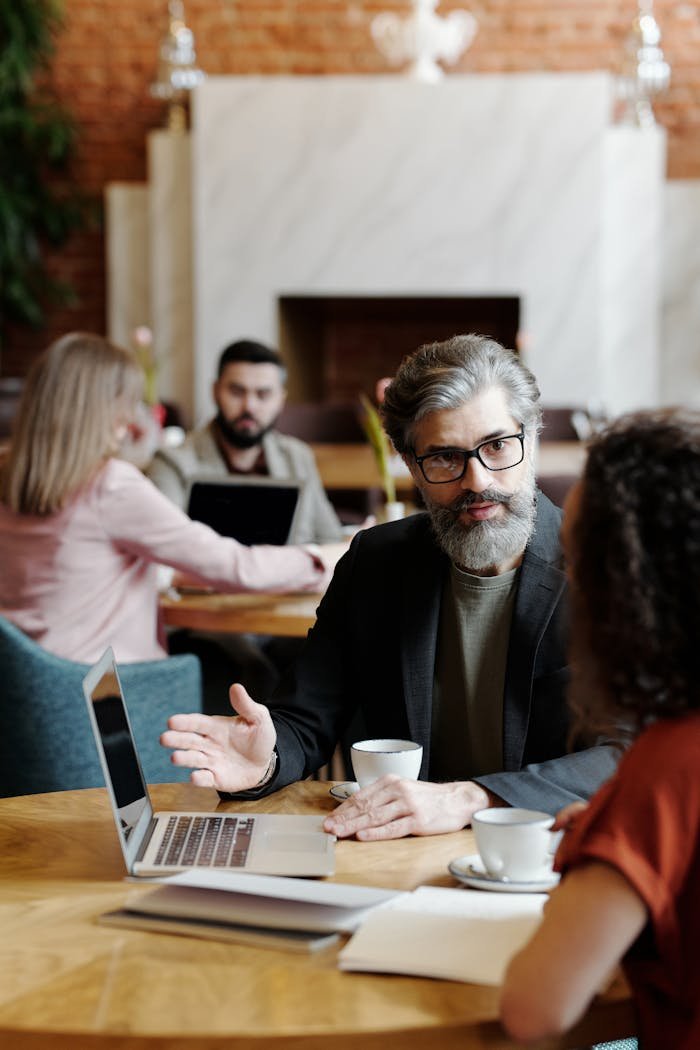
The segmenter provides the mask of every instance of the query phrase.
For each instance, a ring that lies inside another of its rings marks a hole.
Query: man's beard
[[[534,472],[531,468],[521,488],[509,495],[495,488],[489,488],[480,493],[464,492],[448,506],[433,504],[423,488],[423,495],[437,541],[444,553],[460,568],[478,573],[512,560],[523,552],[534,528],[536,512],[536,486]],[[502,502],[506,507],[506,514],[498,519],[466,522],[459,518],[460,512],[475,502]]]
[[[215,420],[216,426],[227,444],[241,450],[252,448],[260,444],[264,436],[273,429],[277,420],[276,418],[266,426],[258,426],[252,430],[239,431],[238,426],[244,420],[258,423],[249,413],[243,413],[234,419],[228,420],[219,410]]]

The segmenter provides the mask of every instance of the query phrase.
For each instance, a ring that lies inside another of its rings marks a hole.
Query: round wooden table
[[[497,989],[453,982],[340,972],[336,966],[337,947],[309,955],[102,926],[95,922],[100,913],[123,905],[135,882],[124,882],[124,868],[104,788],[0,800],[0,1045],[6,1050],[93,1050],[98,1047],[113,1050],[262,1050],[385,1050],[391,1041],[403,1050],[511,1046],[497,1023]],[[336,880],[410,889],[422,884],[454,885],[447,871],[448,860],[473,850],[471,832],[379,843],[339,842]],[[570,1038],[546,1046],[579,1046],[630,1032],[630,1011],[626,990],[621,983],[595,1004]],[[285,789],[258,803],[227,803],[222,809],[305,813],[332,810],[328,783],[306,782]],[[187,785],[159,785],[152,790],[156,808],[213,810],[219,802],[215,792]]]

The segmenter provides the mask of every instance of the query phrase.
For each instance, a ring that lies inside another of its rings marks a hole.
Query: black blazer
[[[278,736],[278,771],[265,790],[273,790],[310,774],[327,762],[356,712],[360,708],[368,736],[408,738],[424,745],[421,779],[430,779],[431,710],[441,591],[450,563],[435,543],[426,513],[359,532],[338,565],[297,665],[269,703]],[[607,742],[567,755],[569,717],[565,695],[568,678],[566,655],[566,580],[562,570],[559,531],[561,512],[539,493],[536,526],[523,558],[513,614],[505,678],[503,740],[504,769],[476,779],[511,804],[554,811],[568,802],[589,796],[614,770],[619,752]]]

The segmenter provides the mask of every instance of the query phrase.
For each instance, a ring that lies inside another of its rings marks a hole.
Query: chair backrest
[[[569,491],[579,480],[579,476],[575,474],[561,474],[557,475],[548,475],[538,476],[537,481],[538,488],[558,507],[563,507],[567,495]]]
[[[102,786],[104,782],[82,690],[82,680],[89,666],[65,660],[44,650],[5,619],[0,617],[0,665],[3,674],[0,689],[0,797]],[[171,713],[202,710],[201,669],[196,655],[181,655],[154,661],[120,665],[119,672],[145,776],[148,783],[188,780],[189,771],[173,766],[166,750],[159,745],[159,738]]]
[[[543,426],[540,436],[540,441],[576,441],[588,436],[581,434],[577,428],[579,421],[585,422],[588,418],[587,410],[582,406],[547,407],[543,405]]]
[[[0,377],[0,438],[8,438],[11,433],[14,420],[18,409],[24,383],[23,379],[12,377]]]
[[[281,432],[311,443],[358,443],[366,441],[366,436],[360,421],[360,403],[346,402],[304,402],[302,403],[286,403],[276,423],[276,428]]]

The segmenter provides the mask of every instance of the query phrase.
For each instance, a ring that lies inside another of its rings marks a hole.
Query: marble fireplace
[[[163,394],[181,402],[192,421],[209,412],[209,388],[218,351],[232,339],[247,336],[282,345],[290,361],[292,397],[327,396],[329,369],[344,396],[355,381],[353,347],[372,339],[361,317],[385,303],[379,329],[408,344],[415,336],[398,330],[407,313],[427,307],[415,331],[452,334],[436,323],[441,303],[447,326],[468,323],[466,309],[480,303],[502,302],[513,339],[537,375],[547,404],[597,402],[613,413],[659,400],[660,261],[666,139],[662,130],[610,127],[613,79],[605,73],[450,76],[433,86],[398,77],[230,77],[209,79],[195,92],[191,134],[151,133],[148,187],[115,185],[108,190],[110,333],[123,340],[130,324],[151,322],[162,361]],[[335,318],[361,303],[343,337],[333,336],[331,359],[322,357],[330,338],[315,327],[335,311]]]
[[[378,376],[392,375],[405,354],[424,343],[445,339],[459,332],[480,332],[491,336],[507,346],[515,346],[518,339],[520,304],[515,297],[353,296],[285,295],[278,299],[278,345],[289,365],[288,387],[290,399],[302,401],[348,401],[356,399],[359,390],[373,395]]]

